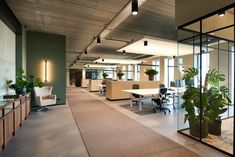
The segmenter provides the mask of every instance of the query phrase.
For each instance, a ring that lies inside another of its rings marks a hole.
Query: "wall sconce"
[[[48,82],[48,64],[47,60],[44,60],[44,73],[45,71],[44,78],[44,82]]]

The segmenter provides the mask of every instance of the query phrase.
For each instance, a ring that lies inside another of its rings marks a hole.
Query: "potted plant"
[[[154,75],[157,75],[158,73],[159,72],[153,69],[146,69],[145,74],[149,76],[149,80],[152,81],[154,80]]]
[[[228,90],[226,86],[222,86],[218,89],[218,83],[225,80],[225,75],[219,73],[217,70],[213,69],[214,70],[209,70],[205,78],[205,82],[204,86],[200,86],[196,87],[191,86],[187,87],[187,88],[183,96],[184,102],[182,105],[182,108],[185,108],[186,112],[185,117],[185,121],[183,122],[189,121],[190,134],[196,137],[200,137],[200,131],[202,139],[203,138],[207,137],[208,133],[219,135],[221,134],[221,124],[222,122],[219,115],[226,111],[225,105],[231,102],[228,95]],[[183,80],[191,80],[195,78],[199,81],[198,73],[199,74],[198,69],[194,68],[190,68],[184,72]],[[200,123],[201,125],[201,131],[200,128]]]
[[[117,73],[118,78],[121,80],[122,78],[123,75],[124,77],[124,73],[120,71]]]
[[[103,79],[107,79],[105,78],[109,75],[107,73],[103,73],[103,75],[102,73]]]
[[[16,71],[16,80],[14,84],[13,81],[14,80],[7,80],[6,83],[8,87],[9,88],[15,90],[16,94],[24,94],[28,91],[29,92],[33,90],[33,88],[39,86],[37,87],[42,87],[43,85],[43,84],[40,79],[32,75],[27,75],[29,76],[24,75],[24,70],[21,68],[17,68]]]

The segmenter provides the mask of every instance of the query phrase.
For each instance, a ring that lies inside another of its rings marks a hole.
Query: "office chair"
[[[159,110],[161,111],[159,112],[163,111],[165,115],[167,110],[168,112],[169,110],[169,114],[171,112],[170,109],[163,107],[164,105],[168,105],[169,99],[168,100],[167,88],[160,88],[158,96],[160,97],[156,98],[152,98],[152,101],[157,104],[157,106],[153,108],[154,113],[156,113],[158,109]]]
[[[105,95],[106,91],[106,86],[103,86],[100,92],[102,92],[99,94],[104,95]],[[103,80],[101,84],[104,85],[106,85],[106,80]]]
[[[176,87],[176,85],[174,81],[170,81],[170,87]]]
[[[159,88],[165,88],[165,84],[159,84]]]
[[[132,93],[130,99],[131,103],[131,107],[134,101],[138,106],[139,99],[142,97],[140,95]],[[133,84],[132,87],[132,89],[139,89],[139,84]]]

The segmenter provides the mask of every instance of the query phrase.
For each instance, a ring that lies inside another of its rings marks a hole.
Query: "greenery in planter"
[[[42,87],[43,85],[42,81],[38,78],[32,75],[27,75],[29,76],[24,75],[24,70],[21,68],[17,68],[16,71],[16,80],[14,84],[13,81],[14,80],[7,80],[6,83],[8,87],[8,88],[12,89],[16,91],[16,94],[23,94],[27,91],[29,92],[33,90],[34,87]]]
[[[218,87],[218,83],[225,80],[225,75],[219,73],[217,70],[213,69],[214,70],[209,70],[206,76],[204,86],[192,87],[187,87],[187,88],[183,96],[184,102],[182,105],[182,108],[185,108],[186,112],[185,117],[185,123],[188,119],[190,128],[190,133],[194,136],[198,137],[200,136],[200,132],[199,128],[200,124],[200,113],[202,117],[202,128],[201,132],[202,138],[207,137],[208,134],[208,123],[210,128],[211,125],[214,125],[214,122],[218,122],[216,120],[220,119],[219,115],[223,113],[228,109],[224,107],[226,104],[231,103],[231,101],[229,97],[229,93],[228,88],[224,86]],[[190,69],[186,70],[182,80],[184,80],[188,81],[189,80],[193,80],[195,77],[199,82],[199,73],[198,69],[194,68],[188,68]],[[221,129],[221,125],[216,126],[220,128],[216,128],[220,131]],[[200,104],[200,97],[201,95],[202,100]],[[214,127],[212,130],[217,130]],[[209,128],[209,131],[211,134],[210,129]]]
[[[159,72],[153,69],[146,69],[145,74],[148,75],[157,75],[158,73]]]
[[[154,75],[157,75],[158,73],[159,72],[154,69],[146,69],[145,74],[149,76],[149,80],[154,80]]]
[[[108,75],[107,73],[103,73],[102,75],[105,80]]]
[[[124,76],[124,73],[120,71],[117,73],[117,75],[121,80],[122,76]]]

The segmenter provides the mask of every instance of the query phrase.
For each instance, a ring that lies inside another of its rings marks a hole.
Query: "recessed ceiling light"
[[[132,0],[132,13],[133,15],[137,15],[138,13],[138,0]]]

